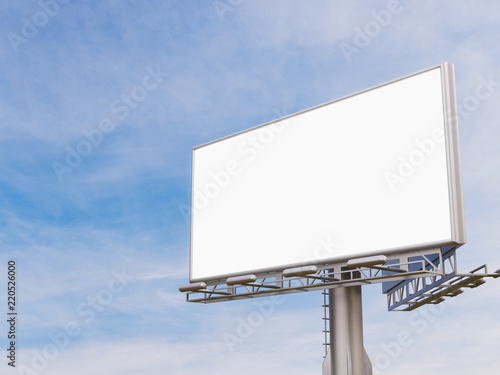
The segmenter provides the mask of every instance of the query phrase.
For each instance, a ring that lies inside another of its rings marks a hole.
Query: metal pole
[[[363,343],[362,299],[362,295],[361,286],[353,286],[351,287],[343,287],[333,288],[329,290],[330,347],[331,375],[365,375],[365,353]]]

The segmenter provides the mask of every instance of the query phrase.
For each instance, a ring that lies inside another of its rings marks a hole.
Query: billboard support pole
[[[353,286],[351,287],[345,287],[333,288],[329,290],[329,310],[330,332],[330,363],[331,375],[366,375],[372,373],[371,364],[365,353],[363,342],[362,296],[361,286]]]

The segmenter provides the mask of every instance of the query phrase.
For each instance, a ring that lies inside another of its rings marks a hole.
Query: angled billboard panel
[[[398,253],[444,246],[459,246],[465,242],[465,234],[453,65],[446,63],[206,144],[193,149],[192,173],[191,236],[190,281],[211,281],[244,274],[269,272],[300,265],[321,265],[369,255]]]

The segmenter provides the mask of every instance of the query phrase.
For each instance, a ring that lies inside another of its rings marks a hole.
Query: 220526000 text
[[[16,274],[16,260],[9,260],[7,267],[7,322],[8,326],[7,339],[8,339],[7,356],[8,361],[7,364],[12,367],[15,367],[16,363],[16,325],[17,321],[16,300],[16,289],[17,285]]]

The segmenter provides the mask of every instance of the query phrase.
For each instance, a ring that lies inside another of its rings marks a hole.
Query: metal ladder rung
[[[322,306],[324,314],[323,318],[322,319],[324,322],[324,329],[322,332],[324,335],[324,341],[323,345],[325,349],[325,354],[322,358],[326,358],[328,351],[330,347],[330,334],[329,319],[330,321],[329,312],[329,306],[330,308],[329,301],[329,293],[326,289],[322,291],[323,297],[323,302]]]

